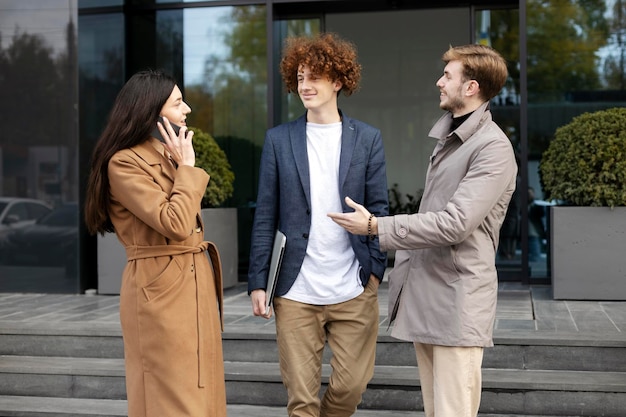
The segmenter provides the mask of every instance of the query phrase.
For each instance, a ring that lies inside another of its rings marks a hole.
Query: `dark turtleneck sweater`
[[[455,118],[455,117],[452,118],[451,131],[452,131],[456,130],[459,126],[469,118],[473,112],[469,113]]]

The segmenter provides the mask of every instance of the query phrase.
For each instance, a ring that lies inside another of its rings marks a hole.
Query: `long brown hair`
[[[90,234],[112,232],[114,231],[109,215],[110,195],[108,173],[108,164],[113,155],[120,150],[130,148],[148,140],[156,126],[156,122],[162,108],[171,94],[176,84],[174,79],[163,72],[155,70],[146,70],[134,74],[123,87],[118,94],[109,115],[107,123],[93,151],[85,201],[85,223]]]

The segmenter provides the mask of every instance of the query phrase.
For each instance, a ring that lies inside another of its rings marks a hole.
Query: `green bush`
[[[564,204],[578,206],[626,206],[626,108],[613,108],[589,113],[585,113],[572,119],[570,123],[558,128],[553,139],[542,156],[539,167],[540,180],[546,200],[562,200]]]
[[[233,183],[235,177],[225,153],[210,134],[196,128],[189,128],[194,131],[193,141],[194,149],[196,153],[196,166],[204,169],[210,176],[209,184],[206,190],[201,203],[203,208],[211,208],[218,207],[224,203],[228,198],[232,196],[234,190]]]

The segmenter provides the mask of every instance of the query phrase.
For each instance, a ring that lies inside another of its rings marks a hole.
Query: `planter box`
[[[626,207],[617,207],[613,209],[606,207],[551,207],[550,214],[551,229],[550,233],[552,282],[554,299],[590,300],[626,300],[626,257],[624,251],[626,244]]]
[[[119,295],[120,291],[122,274],[127,262],[126,257],[125,249],[119,241],[115,233],[107,233],[103,236],[98,233],[97,238],[98,285],[98,294]]]
[[[225,289],[234,286],[238,283],[238,254],[237,231],[237,208],[218,208],[216,209],[202,209],[202,216],[205,227],[204,239],[214,242],[217,246],[221,256],[223,273],[223,285]],[[114,233],[108,233],[103,236],[98,235],[97,249],[98,263],[98,294],[120,294],[121,280],[123,270],[126,264],[126,256],[125,251]]]
[[[212,208],[201,210],[202,218],[205,228],[204,239],[213,242],[217,245],[220,255],[222,264],[223,280],[223,286],[225,289],[237,285],[238,281],[238,238],[237,215],[237,208]]]

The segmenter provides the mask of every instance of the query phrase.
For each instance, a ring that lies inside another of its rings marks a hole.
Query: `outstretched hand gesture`
[[[370,223],[370,217],[371,213],[363,206],[353,201],[350,197],[346,197],[345,201],[348,206],[355,209],[355,212],[345,213],[328,213],[327,215],[334,221],[349,232],[356,235],[367,235],[369,234],[376,235],[378,231],[376,218],[372,217],[370,225],[372,229],[368,231],[368,223]]]

